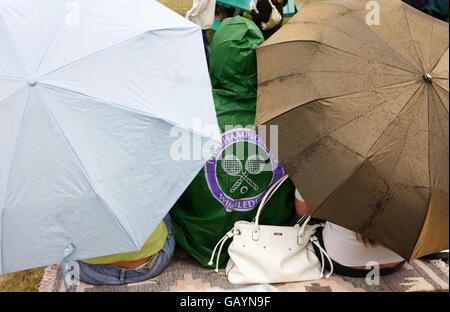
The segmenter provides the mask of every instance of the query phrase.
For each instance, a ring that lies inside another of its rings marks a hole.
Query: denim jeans
[[[168,234],[165,244],[158,254],[156,260],[151,268],[144,268],[140,270],[127,269],[123,269],[107,265],[89,264],[78,260],[80,276],[79,275],[80,281],[90,284],[97,285],[119,285],[131,283],[135,283],[150,279],[160,274],[162,271],[170,262],[174,253],[175,245],[175,241],[170,214],[169,214],[163,219],[167,228]],[[148,260],[151,262],[155,254]]]

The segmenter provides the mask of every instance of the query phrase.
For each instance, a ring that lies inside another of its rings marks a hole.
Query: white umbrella
[[[170,152],[178,138],[174,136],[173,126],[192,132],[194,119],[215,130],[201,135],[203,141],[218,140],[218,129],[200,28],[153,0],[0,0],[0,273],[6,273],[60,262],[63,251],[70,243],[76,247],[73,260],[139,250],[204,164],[209,154],[205,150],[203,159],[178,161],[171,156]]]

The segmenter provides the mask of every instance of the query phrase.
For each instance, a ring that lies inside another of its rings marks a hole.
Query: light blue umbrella
[[[76,246],[71,259],[82,259],[139,250],[212,153],[212,148],[202,150],[202,158],[194,148],[184,152],[189,160],[179,160],[176,153],[181,134],[186,132],[201,145],[220,139],[202,41],[201,29],[153,0],[0,0],[0,273],[6,273],[60,262],[66,246]],[[200,120],[203,126],[193,129]]]

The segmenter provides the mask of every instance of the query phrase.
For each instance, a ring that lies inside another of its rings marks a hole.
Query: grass
[[[38,268],[40,269],[35,269],[3,275],[0,275],[0,292],[36,292],[39,284],[42,279],[44,268]]]
[[[161,3],[183,16],[185,16],[188,10],[192,7],[193,1],[194,0],[157,0]]]

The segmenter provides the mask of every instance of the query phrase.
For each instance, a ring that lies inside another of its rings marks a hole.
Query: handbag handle
[[[254,221],[255,225],[253,228],[252,236],[253,240],[259,240],[259,219],[263,210],[267,203],[288,178],[288,174],[286,174],[283,176],[269,188],[260,203]],[[305,230],[306,226],[311,218],[310,212],[306,214],[297,221],[297,224],[301,224],[299,231],[298,243],[303,245],[303,234]]]
[[[259,219],[262,212],[266,204],[271,198],[283,183],[288,179],[288,175],[284,175],[269,188],[261,201],[256,215],[254,221],[256,226],[259,226]]]
[[[272,1],[270,0],[268,0],[270,5],[272,8],[273,9],[277,10],[276,9],[276,8]]]
[[[268,189],[260,204],[256,215],[253,221],[255,225],[252,234],[253,240],[259,240],[259,220],[263,210],[266,204],[272,197],[276,192],[288,178],[288,175],[285,174]],[[301,217],[297,223],[302,225],[299,231],[299,240],[303,240],[302,234],[304,231],[311,218],[310,212]]]
[[[267,191],[260,204],[256,215],[254,221],[254,227],[252,233],[252,240],[259,240],[259,222],[260,216],[266,204],[276,192],[289,177],[285,175],[272,185]],[[303,233],[308,223],[311,218],[310,213],[305,214],[297,223],[298,224],[303,223],[299,230],[298,242],[303,241]]]
[[[256,215],[253,221],[256,225],[259,225],[259,219],[266,204],[271,198],[282,184],[287,180],[288,176],[289,175],[284,175],[268,189],[265,195],[261,201]],[[300,218],[299,219],[296,223],[297,224],[302,224],[309,221],[310,217],[310,212],[308,212]]]

